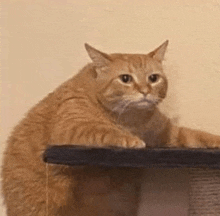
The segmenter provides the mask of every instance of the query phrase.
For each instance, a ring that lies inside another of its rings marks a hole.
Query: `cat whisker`
[[[125,106],[130,102],[124,101],[120,101],[117,106],[114,107],[112,111],[115,112],[115,111],[119,111],[124,109],[124,105]]]
[[[128,106],[132,103],[134,102],[132,101],[128,100],[130,101],[124,101],[126,102],[121,104],[118,106],[114,108],[117,108],[113,110],[119,110],[117,121],[119,121],[120,116],[122,115]]]

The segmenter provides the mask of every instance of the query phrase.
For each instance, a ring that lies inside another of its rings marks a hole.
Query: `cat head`
[[[112,111],[121,112],[126,108],[151,109],[153,108],[166,97],[168,83],[162,67],[162,63],[168,43],[166,40],[164,43],[153,51],[145,55],[143,54],[106,54],[85,43],[85,47],[91,59],[92,59],[94,68],[96,73],[95,77],[95,81],[98,87],[97,96],[98,99],[104,106]]]

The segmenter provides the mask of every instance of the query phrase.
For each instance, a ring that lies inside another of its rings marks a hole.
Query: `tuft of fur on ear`
[[[164,60],[164,56],[169,42],[167,39],[165,42],[153,51],[149,53],[150,56],[156,60],[160,62],[162,62]]]
[[[110,56],[109,55],[98,50],[89,45],[90,44],[85,43],[85,47],[89,56],[92,60],[95,65],[95,66],[100,68],[108,66],[108,64],[112,61]]]

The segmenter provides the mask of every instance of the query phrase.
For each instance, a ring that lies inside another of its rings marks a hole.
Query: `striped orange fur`
[[[93,62],[87,65],[75,76],[61,85],[29,111],[25,117],[14,129],[8,140],[8,144],[5,152],[2,173],[3,192],[8,216],[109,216],[133,216],[137,215],[142,169],[109,169],[97,167],[80,167],[73,168],[55,165],[45,165],[42,160],[42,154],[48,144],[73,144],[103,147],[141,148],[158,146],[181,147],[211,147],[216,148],[220,146],[220,137],[205,132],[193,130],[173,125],[169,118],[159,111],[158,106],[166,97],[168,82],[163,70],[162,64],[168,41],[166,41],[155,50],[145,55],[139,54],[108,54],[101,52],[86,43],[85,47]]]

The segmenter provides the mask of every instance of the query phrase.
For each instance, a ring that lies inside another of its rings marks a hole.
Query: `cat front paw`
[[[129,148],[145,148],[146,146],[145,142],[138,138],[138,137],[129,136],[126,136],[122,137],[120,142],[122,146],[122,147]]]
[[[138,149],[141,148],[145,148],[146,146],[145,142],[138,137],[133,135],[133,134],[123,132],[119,131],[112,131],[108,133],[107,133],[103,136],[99,136],[103,139],[100,139],[100,145],[105,146],[113,147],[128,148],[134,148]]]
[[[129,139],[128,143],[128,147],[133,148],[145,148],[146,147],[146,143],[138,138],[132,138],[134,139]]]

